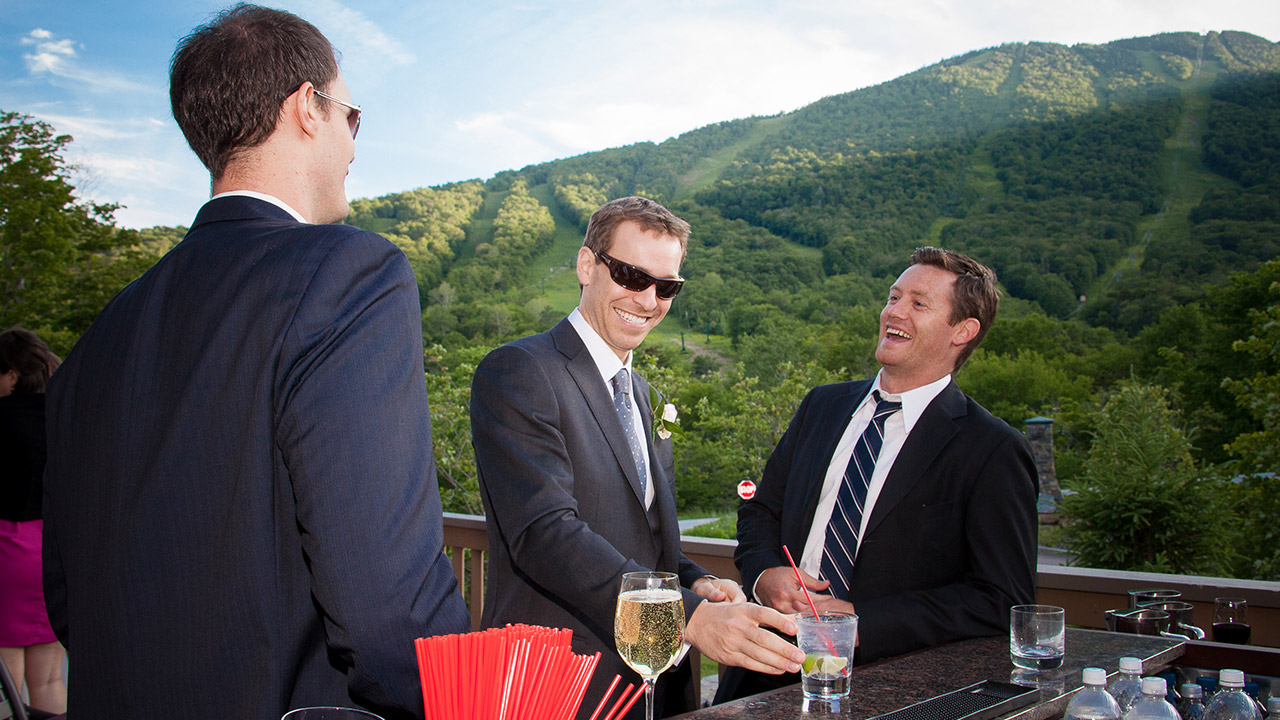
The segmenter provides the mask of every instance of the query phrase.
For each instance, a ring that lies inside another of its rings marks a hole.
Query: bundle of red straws
[[[474,633],[420,638],[415,641],[426,720],[569,720],[576,715],[600,655],[584,656],[574,654],[570,648],[572,631],[524,625],[511,625]],[[624,715],[643,690],[643,684],[628,698],[632,688],[629,684],[606,716],[599,715],[619,680],[616,676],[592,718],[607,720]]]

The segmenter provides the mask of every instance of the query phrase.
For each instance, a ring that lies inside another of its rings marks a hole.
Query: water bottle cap
[[[1142,679],[1142,693],[1145,695],[1155,695],[1164,696],[1167,691],[1167,686],[1164,678],[1156,677],[1146,677]]]
[[[1119,667],[1121,671],[1134,672],[1142,672],[1142,663],[1141,659],[1134,657],[1121,657],[1119,660]]]
[[[1091,667],[1083,669],[1083,681],[1085,685],[1092,685],[1094,686],[1105,685],[1106,681],[1106,672],[1104,668]]]
[[[1280,696],[1273,696],[1267,699],[1267,708],[1269,716],[1276,717],[1280,712]]]
[[[1241,670],[1235,669],[1222,669],[1219,674],[1219,681],[1222,686],[1229,687],[1235,687],[1242,688],[1244,684],[1244,674]]]
[[[1181,693],[1183,697],[1192,698],[1198,698],[1203,697],[1203,687],[1194,683],[1185,683],[1181,685]]]

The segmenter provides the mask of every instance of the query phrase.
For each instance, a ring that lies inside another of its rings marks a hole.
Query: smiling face
[[[589,324],[625,363],[629,352],[638,346],[669,310],[672,300],[658,299],[654,285],[639,292],[627,290],[613,281],[605,264],[599,261],[591,250],[585,246],[580,249],[577,261],[577,275],[582,288],[579,309]],[[657,277],[678,277],[683,253],[679,239],[653,231],[645,231],[636,222],[626,221],[617,226],[607,252],[612,257],[640,268]]]
[[[888,300],[880,315],[880,327],[875,356],[883,368],[882,383],[886,391],[896,394],[929,384],[952,372],[961,350],[976,334],[980,323],[974,318],[967,318],[954,325],[950,324],[953,290],[957,275],[936,266],[917,264],[906,269],[891,288]]]

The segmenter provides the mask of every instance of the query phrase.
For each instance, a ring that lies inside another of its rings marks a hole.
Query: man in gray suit
[[[639,678],[619,660],[613,638],[614,614],[622,573],[646,570],[672,571],[680,576],[687,623],[686,640],[713,660],[769,673],[797,672],[804,654],[761,626],[769,626],[794,635],[794,621],[772,609],[747,603],[738,584],[711,576],[681,553],[675,505],[671,440],[653,436],[649,385],[631,370],[632,351],[663,318],[684,281],[678,277],[690,226],[654,201],[631,196],[607,203],[593,214],[575,266],[582,291],[579,307],[550,331],[518,340],[489,353],[475,372],[472,395],[473,438],[487,518],[491,562],[482,624],[487,627],[521,622],[573,629],[576,653],[602,653],[595,693],[616,673],[635,683]],[[692,709],[689,662],[660,678],[658,705],[667,715]],[[589,692],[582,713],[595,709]]]

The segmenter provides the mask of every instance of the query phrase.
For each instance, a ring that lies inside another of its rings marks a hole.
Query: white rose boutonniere
[[[663,408],[662,419],[666,422],[678,422],[678,413],[673,403],[666,403]]]
[[[654,410],[654,432],[659,439],[667,440],[675,433],[680,433],[677,407],[671,403],[662,403],[662,398],[655,388],[650,387],[650,398],[651,406]],[[657,413],[657,408],[661,405],[661,411]]]

